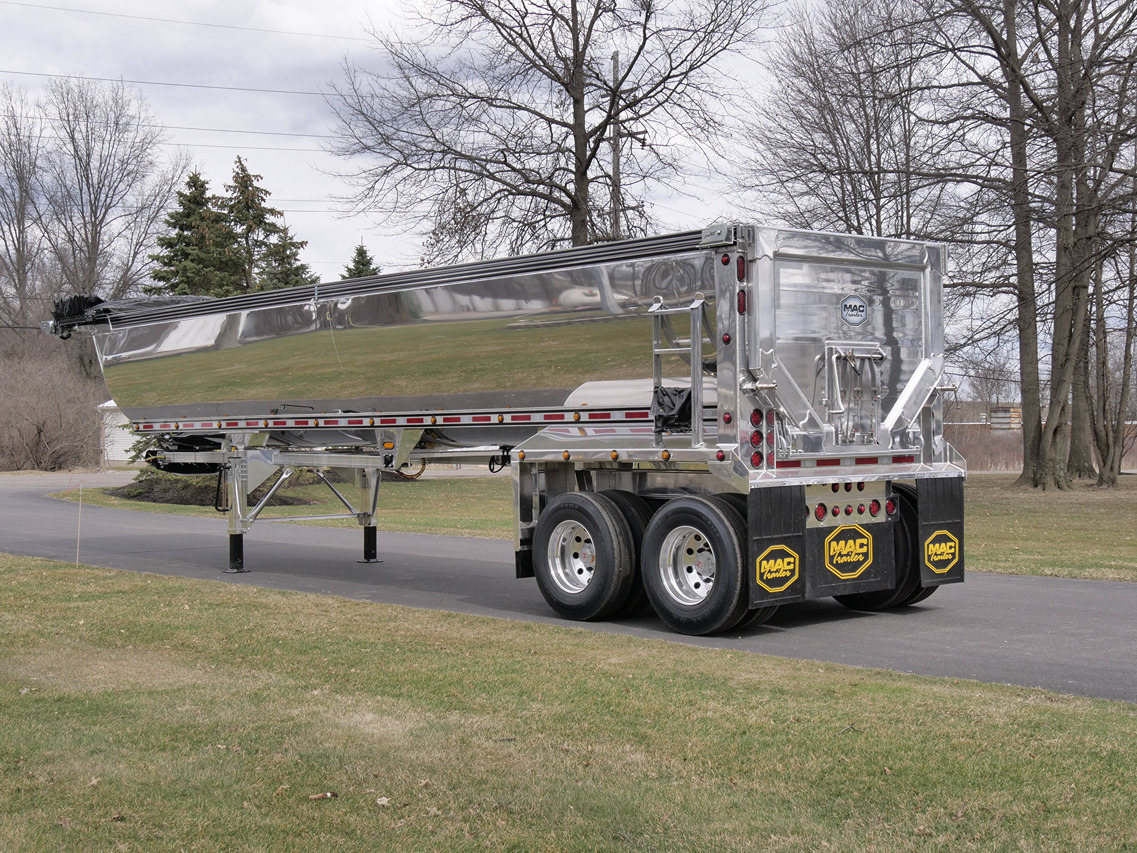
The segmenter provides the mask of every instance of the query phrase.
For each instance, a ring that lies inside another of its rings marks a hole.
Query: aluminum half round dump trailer
[[[568,619],[605,619],[650,604],[674,630],[701,635],[761,623],[781,604],[832,595],[851,608],[876,609],[908,605],[963,577],[962,460],[944,440],[940,383],[943,375],[942,247],[933,244],[732,224],[668,236],[215,300],[73,300],[57,305],[51,330],[65,336],[78,329],[93,334],[108,388],[139,434],[154,436],[153,463],[170,470],[217,469],[229,513],[230,571],[244,571],[243,535],[294,469],[337,470],[355,484],[351,499],[329,484],[364,530],[364,560],[377,558],[376,514],[381,472],[442,460],[512,466],[517,576],[534,576],[550,607]],[[275,476],[268,498],[251,507],[248,492]]]

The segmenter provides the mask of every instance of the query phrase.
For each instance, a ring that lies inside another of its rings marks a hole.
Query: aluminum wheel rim
[[[596,550],[591,535],[586,527],[574,521],[563,521],[555,527],[548,541],[547,560],[553,582],[562,591],[569,594],[578,594],[586,589],[591,582],[594,573],[596,560]]]
[[[664,539],[661,550],[660,572],[663,585],[668,595],[678,603],[689,606],[700,605],[710,594],[714,585],[716,564],[714,552],[702,531],[690,526],[680,526],[671,531]]]

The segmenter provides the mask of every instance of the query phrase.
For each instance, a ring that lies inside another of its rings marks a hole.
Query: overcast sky
[[[380,61],[365,30],[373,23],[383,28],[400,23],[399,0],[191,0],[179,4],[148,0],[0,0],[0,83],[15,83],[35,95],[50,74],[119,79],[133,84],[148,101],[157,120],[166,126],[169,145],[184,147],[215,193],[223,191],[238,153],[271,193],[270,203],[284,211],[293,234],[309,244],[302,257],[323,280],[337,280],[361,240],[385,271],[417,265],[418,236],[380,234],[366,216],[344,217],[333,199],[348,192],[347,184],[327,174],[344,165],[321,150],[332,127],[331,113],[321,95],[339,75],[344,58],[374,67]],[[657,200],[656,214],[670,227],[677,230],[707,225],[708,214],[681,198]]]

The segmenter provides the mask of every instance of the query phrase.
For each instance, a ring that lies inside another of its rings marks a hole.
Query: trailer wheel
[[[551,608],[565,618],[581,621],[604,619],[613,614],[627,599],[633,578],[633,557],[632,534],[628,523],[618,507],[609,497],[589,492],[566,493],[551,500],[540,516],[534,532],[533,550],[534,572],[540,591]]]
[[[628,596],[624,603],[618,610],[618,615],[631,616],[637,615],[650,604],[642,582],[641,561],[642,545],[645,532],[652,516],[652,508],[645,499],[635,493],[618,490],[609,490],[599,493],[611,500],[618,508],[628,523],[631,532],[632,556],[632,577]]]
[[[739,531],[742,519],[728,502],[714,498],[684,497],[671,500],[658,511],[649,525],[644,539],[642,571],[646,592],[659,617],[673,630],[684,634],[703,635],[733,627],[746,615],[748,601],[744,595],[744,543]]]
[[[897,579],[896,586],[892,589],[835,596],[838,602],[849,609],[867,611],[877,611],[914,603],[924,591],[920,586],[919,547],[918,538],[918,515],[915,489],[905,484],[894,484],[899,504],[895,536]]]

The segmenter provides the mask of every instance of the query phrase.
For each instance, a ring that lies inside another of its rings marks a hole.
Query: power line
[[[171,19],[92,10],[30,3],[13,0],[0,0],[0,4],[6,5],[82,14],[183,25],[264,33],[268,34],[339,40],[367,42],[371,40],[364,37],[329,35],[214,23]]]
[[[207,148],[241,150],[293,152],[320,153],[326,153],[323,149],[315,148],[299,148],[268,146],[233,145],[221,144],[195,143],[183,143],[171,141],[159,143],[166,146],[194,148]]]
[[[331,139],[337,138],[330,134],[321,134],[263,131],[235,129],[176,126],[158,126],[171,130],[178,130],[223,133],[238,134],[282,136],[302,138]]]
[[[69,79],[115,83],[128,83],[134,85],[158,86],[258,93],[281,94],[323,97],[323,93],[314,91],[287,90],[240,87],[158,81],[133,80],[120,78],[93,77],[91,76],[19,71],[0,69],[0,74],[28,76],[56,79]],[[1,4],[8,0],[0,0]]]
[[[140,122],[139,126],[160,130],[180,130],[184,131],[249,135],[280,136],[294,138],[329,139],[336,139],[333,134],[322,134],[272,131],[206,127],[176,126],[150,122]],[[0,113],[0,117],[22,121],[35,122],[43,124],[51,124],[50,120],[38,115],[5,112]],[[100,122],[98,126],[110,126],[110,122]]]

